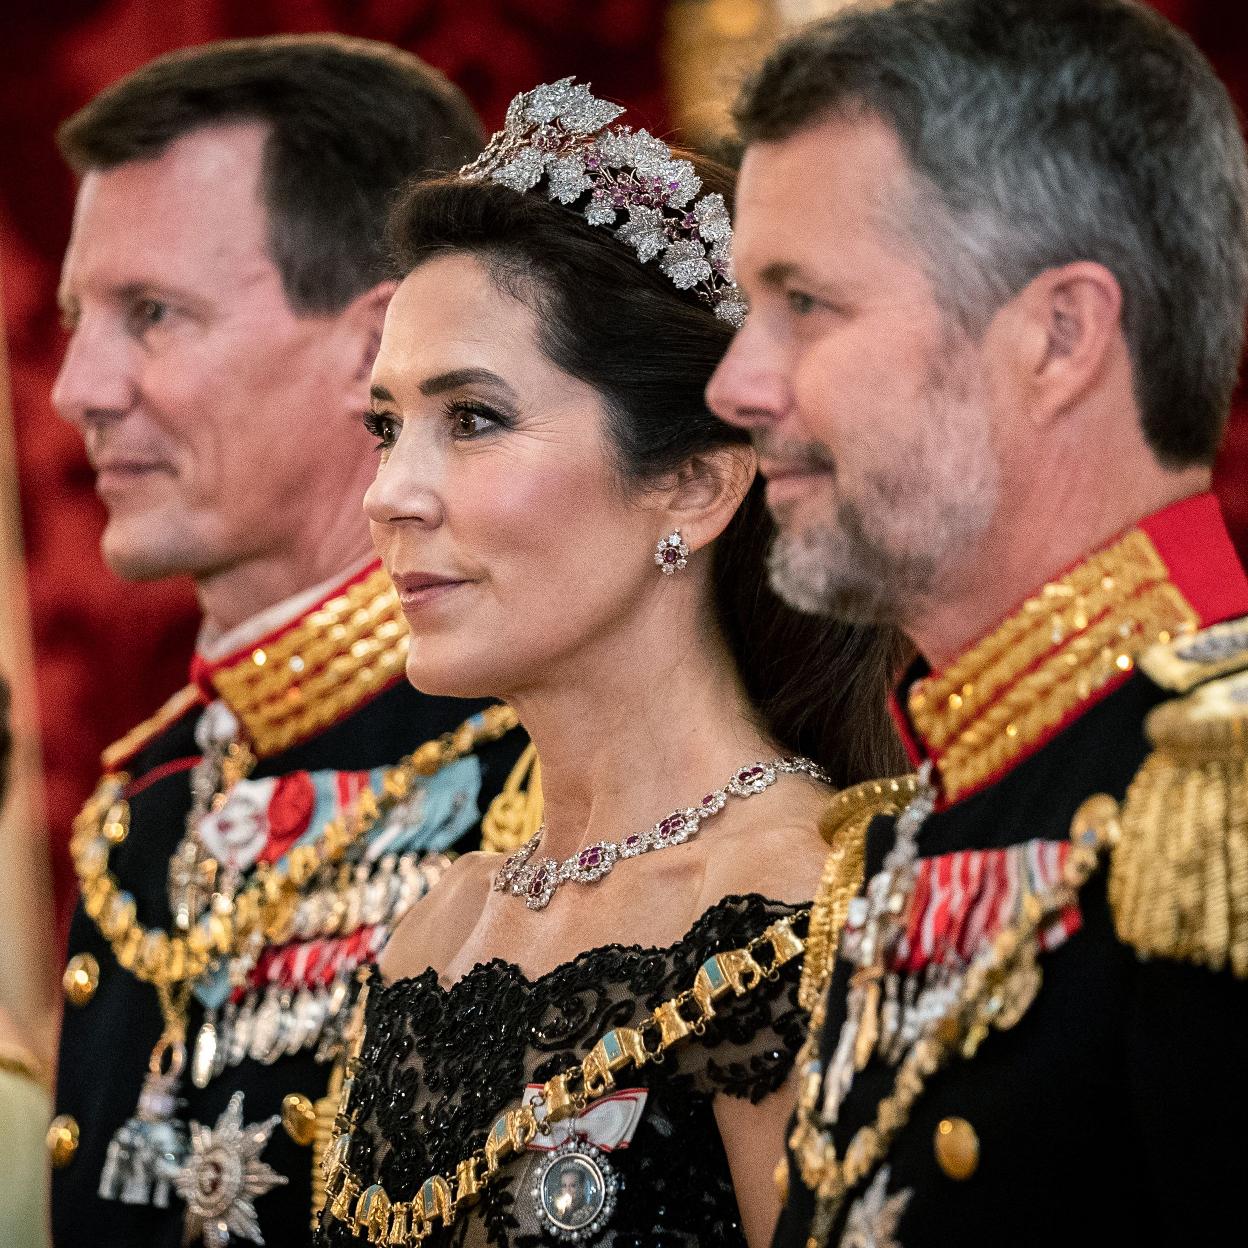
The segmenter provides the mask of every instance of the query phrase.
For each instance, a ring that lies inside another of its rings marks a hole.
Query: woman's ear
[[[694,455],[674,473],[665,487],[665,504],[663,509],[671,529],[679,529],[686,542],[694,551],[708,545],[720,536],[743,501],[757,475],[757,454],[749,442],[720,445]]]

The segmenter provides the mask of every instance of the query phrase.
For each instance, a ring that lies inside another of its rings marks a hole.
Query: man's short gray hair
[[[1157,14],[1132,0],[899,0],[886,7],[849,9],[792,37],[775,51],[740,97],[736,116],[746,142],[781,140],[828,117],[875,114],[895,131],[913,168],[915,191],[905,230],[924,256],[940,299],[972,334],[982,330],[998,308],[1044,270],[1085,259],[1110,268],[1123,290],[1125,330],[1145,434],[1160,462],[1172,467],[1212,462],[1222,438],[1242,350],[1248,297],[1248,160],[1232,101],[1206,60],[1188,38]]]

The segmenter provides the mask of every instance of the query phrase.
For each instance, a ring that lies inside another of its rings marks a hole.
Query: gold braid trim
[[[918,788],[915,776],[899,778],[865,782],[840,792],[831,799],[820,820],[820,832],[830,849],[811,911],[799,995],[800,1006],[810,1014],[821,1005],[834,964],[850,902],[862,886],[865,864],[865,839],[868,826],[876,816],[899,814]]]
[[[946,670],[915,682],[908,699],[909,714],[937,763],[945,797],[951,801],[979,785],[1030,750],[1082,704],[1134,669],[1135,657],[1146,648],[1194,631],[1200,622],[1195,611],[1169,579],[1167,568],[1145,533],[1136,529],[1040,590],[1000,626]]]
[[[1195,693],[1155,708],[1146,721],[1146,732],[1154,748],[1130,786],[1121,810],[1121,837],[1111,860],[1109,899],[1118,936],[1144,956],[1182,960],[1219,971],[1229,967],[1237,978],[1248,978],[1248,672],[1203,685]]]
[[[491,802],[482,821],[482,849],[490,852],[513,853],[536,835],[542,822],[544,810],[540,762],[534,745],[529,742],[505,782],[502,790]]]
[[[233,662],[213,668],[212,684],[241,722],[257,757],[270,756],[314,735],[357,709],[403,672],[410,638],[393,583],[380,567],[287,628],[267,646],[258,646]]]
[[[803,911],[774,923],[743,948],[713,955],[698,970],[692,987],[655,1008],[636,1028],[616,1028],[603,1035],[582,1062],[545,1081],[537,1100],[508,1109],[489,1128],[483,1146],[457,1164],[454,1170],[428,1177],[411,1201],[394,1200],[378,1182],[366,1186],[349,1164],[352,1119],[349,1102],[364,1036],[362,1023],[354,1024],[336,1134],[324,1159],[327,1201],[322,1220],[341,1220],[353,1234],[365,1236],[370,1244],[403,1245],[423,1243],[439,1225],[450,1226],[461,1212],[475,1203],[506,1163],[523,1154],[531,1142],[553,1124],[574,1117],[614,1089],[619,1074],[661,1060],[669,1049],[705,1032],[707,1024],[730,998],[745,996],[766,980],[775,980],[782,966],[803,954],[804,943],[793,927],[810,913]],[[365,984],[356,1008],[361,1019],[368,988]]]

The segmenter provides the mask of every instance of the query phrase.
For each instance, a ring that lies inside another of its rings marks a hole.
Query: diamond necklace
[[[828,785],[831,780],[817,764],[803,757],[788,757],[748,765],[737,770],[724,787],[706,795],[697,806],[675,811],[645,831],[632,834],[619,842],[599,841],[585,847],[561,862],[548,858],[529,863],[546,829],[543,824],[527,843],[506,859],[493,879],[493,889],[521,897],[532,911],[545,908],[559,887],[566,882],[592,883],[606,876],[620,859],[634,858],[642,854],[684,843],[699,832],[703,822],[721,811],[730,796],[746,798],[762,792],[773,785],[781,774],[803,774]]]

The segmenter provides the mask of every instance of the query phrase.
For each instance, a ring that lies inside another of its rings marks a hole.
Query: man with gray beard
[[[829,866],[811,924],[803,999],[812,1014],[802,1089],[787,1149],[788,1196],[776,1245],[1210,1244],[1222,1239],[1248,1172],[1239,1126],[1248,1116],[1248,817],[1248,585],[1209,487],[1239,362],[1248,296],[1248,163],[1232,105],[1206,61],[1169,23],[1131,0],[900,0],[888,6],[853,7],[780,46],[745,92],[737,111],[747,145],[737,202],[736,265],[752,311],[707,392],[717,414],[754,432],[780,534],[772,556],[773,584],[796,605],[838,617],[900,624],[923,656],[898,687],[894,710],[920,775],[839,797]]]

